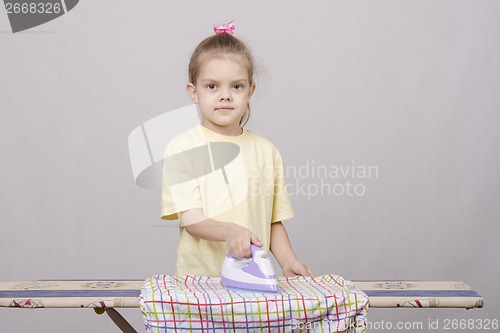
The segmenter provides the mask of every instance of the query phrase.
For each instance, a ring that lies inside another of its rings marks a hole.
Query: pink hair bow
[[[226,24],[216,25],[214,25],[214,32],[217,34],[221,34],[226,33],[231,35],[234,33],[235,29],[234,21],[233,21]]]

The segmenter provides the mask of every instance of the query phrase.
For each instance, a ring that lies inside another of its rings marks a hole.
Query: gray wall
[[[234,1],[204,2],[186,1],[84,1],[63,17],[23,33],[12,34],[5,14],[0,12],[0,215],[0,280],[63,279],[142,279],[157,272],[172,273],[178,235],[175,224],[159,220],[159,191],[137,188],[132,177],[126,139],[135,127],[159,114],[191,103],[184,90],[188,57],[198,41],[211,33],[211,24],[236,19],[237,34],[251,45],[260,66],[252,117],[248,128],[270,139],[280,148],[287,171],[296,217],[286,223],[295,250],[316,274],[335,273],[350,279],[417,279],[466,281],[485,298],[484,310],[371,310],[369,320],[376,322],[427,322],[437,319],[499,319],[500,294],[494,284],[500,280],[499,232],[500,52],[500,2],[490,1]],[[105,316],[98,317],[90,310],[36,310],[0,309],[0,332],[100,332],[117,330]],[[378,172],[366,177],[359,173],[346,177],[312,176],[314,168],[350,168],[372,167]],[[137,329],[143,329],[138,309],[123,311]],[[348,181],[358,194],[348,195],[347,191]]]

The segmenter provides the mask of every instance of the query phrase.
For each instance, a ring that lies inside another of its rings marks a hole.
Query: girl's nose
[[[231,95],[229,91],[225,89],[224,88],[221,92],[220,99],[220,101],[231,101]]]

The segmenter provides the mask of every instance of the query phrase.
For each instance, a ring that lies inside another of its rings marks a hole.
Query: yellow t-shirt
[[[201,125],[197,126],[174,137],[167,146],[163,163],[162,206],[162,219],[172,220],[180,218],[177,213],[191,209],[202,208],[205,216],[221,222],[233,222],[248,229],[257,236],[262,243],[265,250],[269,252],[271,223],[288,219],[294,216],[286,190],[281,157],[275,146],[267,140],[247,130],[238,136],[226,136],[207,129]],[[214,276],[219,276],[222,262],[227,252],[226,243],[202,240],[192,237],[180,224],[180,241],[177,253],[176,275],[184,274]]]

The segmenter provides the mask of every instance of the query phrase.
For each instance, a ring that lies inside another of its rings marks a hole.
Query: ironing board
[[[118,313],[117,308],[139,308],[139,296],[144,280],[100,280],[90,281],[66,280],[62,281],[44,280],[40,281],[24,281],[0,282],[0,307],[31,308],[93,308],[98,315],[106,312],[119,328],[125,333],[136,332],[132,326]],[[464,282],[450,281],[381,281],[353,281],[356,287],[368,295],[370,308],[459,308],[470,309],[483,307],[483,300],[481,296]]]

